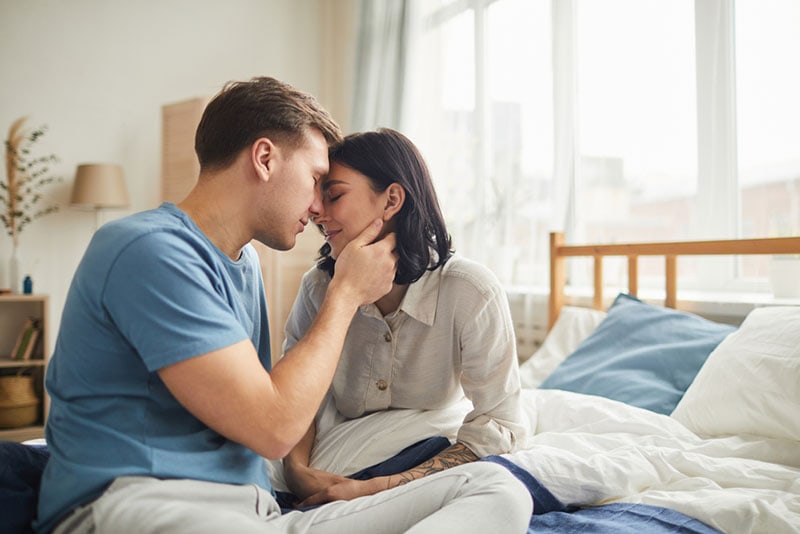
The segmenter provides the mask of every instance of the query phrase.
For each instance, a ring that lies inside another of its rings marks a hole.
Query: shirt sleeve
[[[151,372],[176,362],[217,350],[249,338],[244,326],[240,324],[233,312],[231,300],[235,296],[226,294],[222,268],[206,251],[199,250],[187,241],[175,238],[166,233],[150,233],[134,241],[119,255],[108,275],[103,293],[103,304],[110,317],[125,338],[134,348]]]
[[[461,333],[462,376],[461,381],[465,394],[473,403],[473,410],[467,414],[457,436],[457,441],[467,446],[479,457],[513,452],[525,444],[529,431],[520,406],[520,382],[513,325],[506,295],[499,283],[493,281],[485,296],[471,313]]]
[[[323,278],[328,276],[314,267],[303,275],[298,293],[288,316],[284,332],[285,338],[282,350],[285,355],[307,332],[317,314],[327,288]]]

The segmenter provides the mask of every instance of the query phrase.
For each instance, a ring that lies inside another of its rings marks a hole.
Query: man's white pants
[[[339,533],[343,534],[408,532],[415,533],[469,532],[484,533],[525,533],[533,510],[528,490],[504,467],[488,462],[474,462],[450,469],[377,494],[348,501],[337,501],[305,512],[293,511],[283,514],[271,493],[253,485],[232,485],[191,480],[163,480],[147,477],[123,477],[116,480],[98,499],[78,509],[57,526],[55,534],[100,532],[173,533]]]

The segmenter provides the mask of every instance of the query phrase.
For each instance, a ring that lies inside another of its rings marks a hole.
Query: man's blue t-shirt
[[[116,477],[130,475],[195,479],[235,484],[255,484],[271,490],[264,460],[251,450],[216,433],[184,409],[168,391],[156,372],[162,367],[251,339],[266,370],[271,369],[266,302],[257,254],[251,245],[244,246],[240,260],[232,261],[210,241],[181,209],[167,202],[158,208],[108,223],[95,234],[77,270],[68,293],[53,357],[47,371],[46,385],[52,401],[45,434],[51,455],[42,480],[37,530],[48,531],[69,511],[96,498]]]

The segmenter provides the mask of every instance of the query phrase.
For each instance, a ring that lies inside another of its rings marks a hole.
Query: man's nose
[[[313,223],[318,224],[318,221],[322,218],[324,218],[324,205],[321,194],[315,191],[314,200],[309,209],[310,218]]]

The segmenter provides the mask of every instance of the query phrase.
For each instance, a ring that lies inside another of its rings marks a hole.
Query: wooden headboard
[[[555,232],[550,234],[550,285],[548,330],[553,326],[564,303],[564,293],[566,282],[566,257],[592,257],[594,261],[593,276],[594,286],[592,307],[596,309],[603,309],[603,258],[607,256],[627,256],[628,266],[628,292],[635,297],[638,292],[638,257],[643,256],[662,256],[665,261],[665,285],[666,291],[665,306],[675,309],[677,301],[677,256],[722,255],[790,254],[800,254],[800,237],[704,241],[671,242],[585,245],[566,245],[563,233]]]

